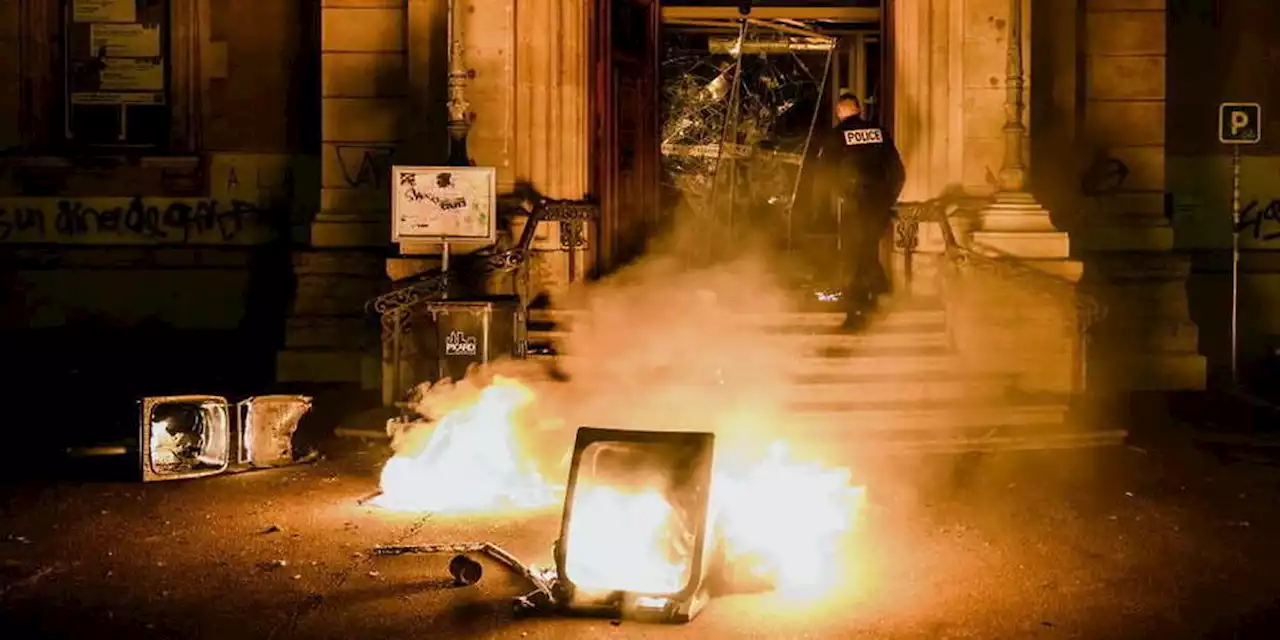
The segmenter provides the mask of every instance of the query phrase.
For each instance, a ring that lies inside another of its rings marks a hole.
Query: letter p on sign
[[[1258,144],[1261,139],[1261,106],[1256,103],[1223,103],[1220,108],[1219,121],[1219,137],[1221,142],[1225,144]]]

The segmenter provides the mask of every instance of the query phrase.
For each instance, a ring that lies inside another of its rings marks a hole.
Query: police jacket
[[[829,189],[836,189],[869,205],[888,208],[898,199],[905,181],[905,170],[900,156],[887,132],[857,115],[842,120],[839,124],[816,135],[811,142],[803,171]]]

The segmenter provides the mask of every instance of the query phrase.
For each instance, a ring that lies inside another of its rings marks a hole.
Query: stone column
[[[1008,0],[1005,29],[1004,86],[993,90],[1003,89],[1002,157],[999,170],[995,177],[994,202],[982,212],[972,238],[975,248],[996,255],[1005,255],[1020,259],[1056,261],[1053,265],[1042,263],[1044,267],[1072,279],[1078,278],[1082,269],[1079,264],[1066,260],[1070,253],[1069,236],[1053,227],[1049,213],[1027,189],[1028,164],[1027,160],[1028,132],[1026,125],[1026,92],[1024,34],[1024,0]]]
[[[591,0],[456,0],[454,9],[459,17],[454,29],[461,38],[467,67],[475,77],[466,81],[463,96],[475,118],[467,137],[469,155],[476,165],[498,168],[498,193],[509,192],[518,182],[527,182],[548,198],[583,199],[589,190],[589,71]],[[536,238],[532,288],[536,290],[561,290],[569,278],[567,253],[561,250],[561,226],[546,222]],[[447,78],[446,45],[415,36],[409,46],[410,69],[431,70],[437,75],[436,86],[441,88]],[[446,0],[411,0],[410,26],[443,39]],[[579,281],[589,270],[586,248],[578,248],[572,280]],[[430,118],[440,124],[440,134],[444,134],[445,104],[437,105]],[[518,238],[524,221],[518,218],[510,232]],[[432,95],[438,100],[446,100],[445,92],[437,88]],[[433,133],[432,142],[444,140]]]
[[[520,27],[515,36],[514,154],[511,174],[516,181],[527,181],[543,194],[551,198],[581,199],[587,196],[589,187],[589,103],[590,21],[593,14],[591,0],[525,0],[516,3],[516,20]],[[569,253],[561,249],[570,238],[561,237],[567,226],[556,223],[544,223],[546,229],[539,233],[530,285],[535,295],[540,291],[555,295],[563,293],[571,282],[581,282],[589,271],[587,247],[574,248],[574,273],[569,273]],[[584,234],[588,240],[594,239],[592,231],[588,229]]]
[[[320,209],[314,219],[295,231],[308,248],[295,254],[297,293],[286,336],[286,349],[279,354],[277,376],[283,382],[360,383],[364,389],[376,389],[379,383],[378,337],[365,314],[365,302],[380,292],[384,283],[383,260],[389,240],[389,169],[408,134],[408,107],[405,65],[407,0],[323,0],[321,11],[322,128]]]
[[[892,47],[890,58],[893,94],[889,102],[892,107],[894,140],[904,160],[907,178],[901,198],[905,201],[923,201],[939,196],[948,186],[962,183],[965,163],[965,57],[965,0],[897,0],[890,6],[892,31],[884,41]],[[943,249],[942,236],[935,223],[919,224],[915,248],[911,252],[910,295],[937,296],[937,275]],[[893,266],[895,286],[904,291],[908,283],[906,259],[910,237],[895,237]]]
[[[962,241],[993,255],[1008,257],[1074,282],[1083,268],[1069,258],[1069,236],[1053,227],[1048,211],[1028,192],[1025,53],[1027,0],[896,0],[893,6],[894,133],[909,173],[903,200],[926,200],[958,187],[973,196],[993,196],[994,202],[973,219],[956,217],[951,220]],[[1072,388],[1070,350],[1078,336],[1063,333],[1063,327],[1075,325],[1069,298],[1065,307],[1032,295],[1036,281],[988,277],[966,270],[947,280],[943,294],[958,351],[976,366],[995,367],[1016,374],[1022,389],[1061,392]],[[919,251],[914,258],[913,293],[928,295],[930,262],[942,250],[942,239],[932,225],[921,225]],[[996,352],[1010,356],[994,363]]]
[[[1203,389],[1206,383],[1206,362],[1198,352],[1198,329],[1190,318],[1186,288],[1190,261],[1173,253],[1173,231],[1165,214],[1166,0],[1080,0],[1085,5],[1084,136],[1085,153],[1093,160],[1085,173],[1086,207],[1081,230],[1072,234],[1090,266],[1085,280],[1108,303],[1109,313],[1096,338],[1091,370],[1104,388],[1152,390]]]

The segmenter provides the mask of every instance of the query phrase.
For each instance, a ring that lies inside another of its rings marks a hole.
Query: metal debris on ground
[[[509,552],[490,542],[422,545],[394,545],[375,547],[372,555],[384,557],[418,554],[429,554],[450,553],[459,554],[450,562],[450,570],[457,584],[474,584],[481,576],[480,565],[464,555],[470,553],[483,554],[528,580],[534,587],[534,591],[514,599],[513,604],[517,613],[527,614],[554,608],[558,603],[554,593],[556,575],[554,570],[526,565]]]
[[[260,532],[262,534],[269,534],[273,533],[282,532],[283,530],[279,525],[274,524],[270,525]]]
[[[382,495],[382,491],[376,491],[361,498],[356,501],[358,506],[364,506],[373,500],[377,498]]]

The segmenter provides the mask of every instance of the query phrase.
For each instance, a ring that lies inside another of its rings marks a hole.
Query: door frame
[[[656,85],[660,83],[661,39],[661,0],[591,0],[592,19],[589,26],[589,116],[590,138],[589,179],[590,191],[598,198],[600,213],[589,249],[590,270],[588,277],[597,278],[618,268],[626,257],[622,253],[632,239],[623,237],[624,229],[649,229],[658,212],[648,212],[644,221],[625,221],[620,219],[619,186],[615,178],[614,164],[619,155],[620,148],[616,125],[618,112],[612,72],[612,35],[613,5],[618,2],[631,2],[652,7],[646,46],[652,54],[650,64]],[[660,161],[660,111],[655,103],[648,113],[650,130],[657,134],[648,142],[655,168]],[[660,190],[659,173],[651,177],[654,204],[658,202]],[[660,88],[654,85],[651,91],[656,103]]]
[[[590,0],[591,18],[588,27],[590,72],[588,77],[589,173],[589,190],[598,200],[600,213],[588,248],[589,278],[598,278],[618,268],[627,257],[621,253],[632,239],[623,237],[625,230],[636,229],[647,232],[655,228],[661,211],[646,212],[644,221],[625,221],[620,219],[619,191],[612,166],[619,154],[619,141],[616,135],[617,108],[611,65],[612,33],[608,27],[612,24],[613,4],[620,2],[633,2],[652,7],[648,47],[652,54],[650,64],[656,86],[650,91],[655,103],[646,115],[652,120],[649,125],[654,133],[649,152],[654,158],[657,175],[651,177],[655,207],[661,202],[661,108],[661,47],[663,12],[661,0]],[[877,118],[883,128],[893,131],[896,102],[895,57],[892,36],[896,14],[894,0],[880,0],[880,85],[877,97]],[[718,9],[737,13],[734,7],[693,8],[689,10],[709,11]],[[834,10],[849,13],[848,7]]]

